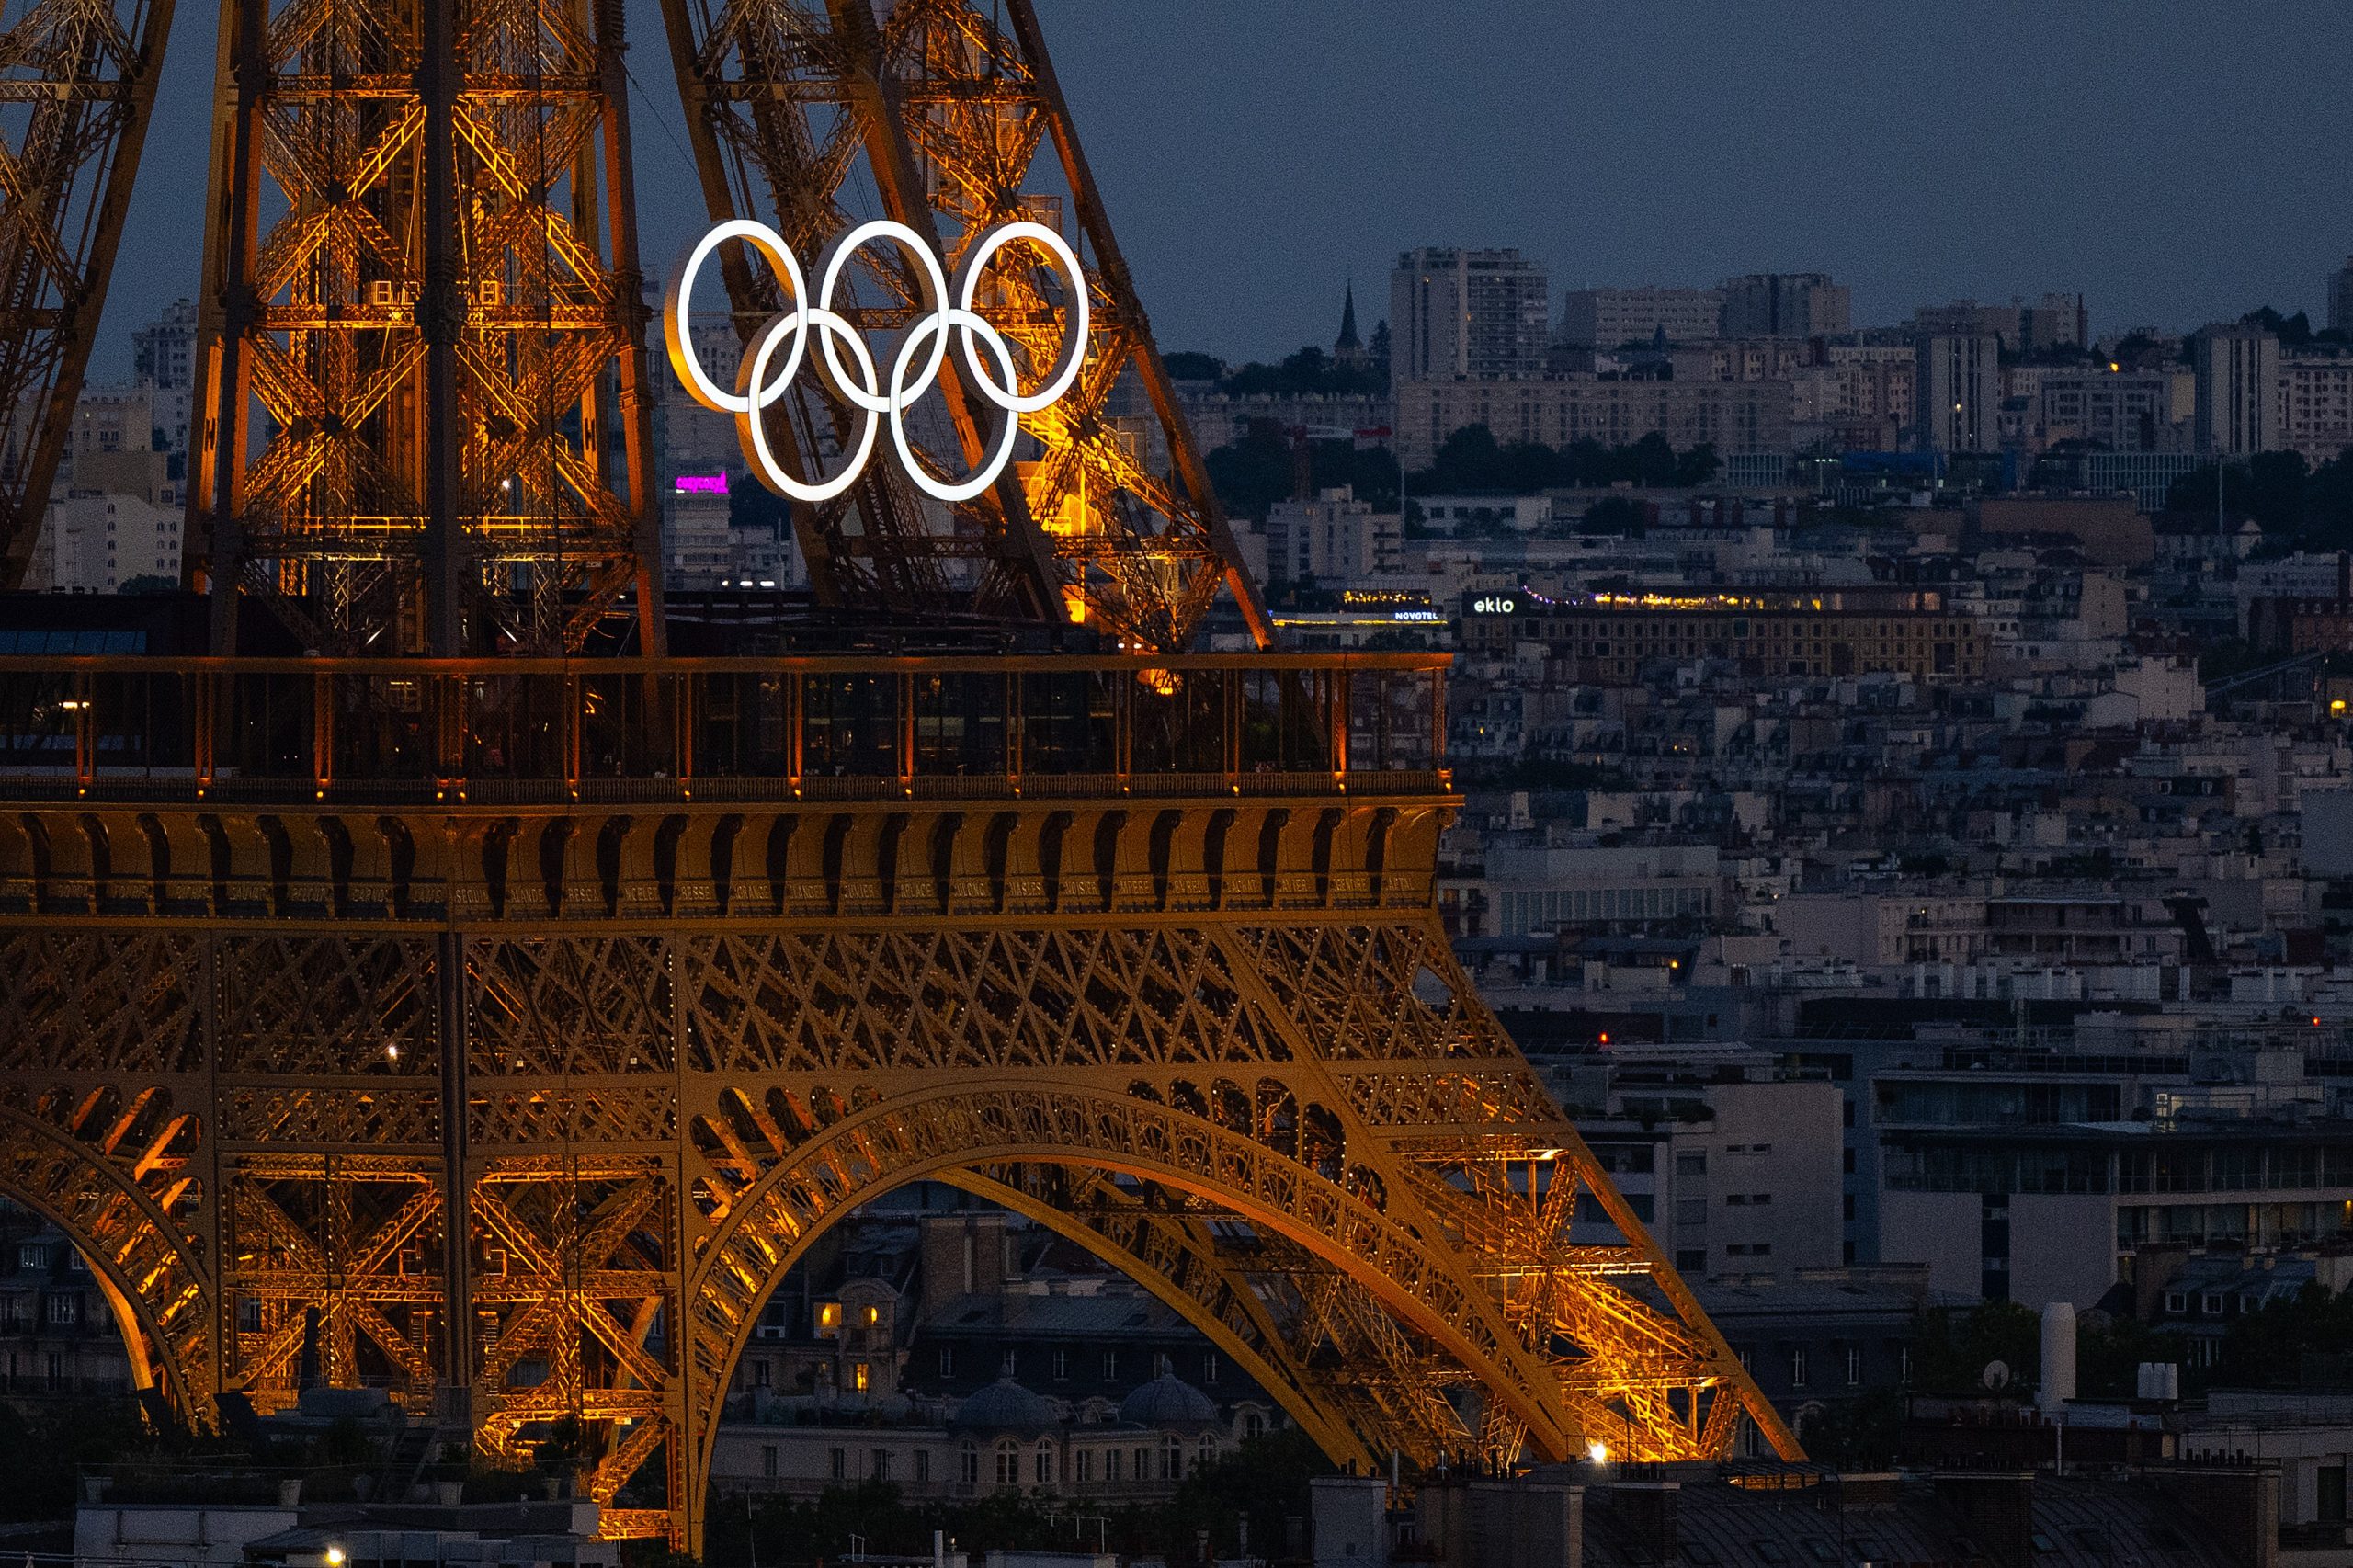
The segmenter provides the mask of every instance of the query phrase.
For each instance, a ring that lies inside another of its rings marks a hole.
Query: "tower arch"
[[[124,1344],[134,1388],[158,1390],[184,1421],[209,1421],[209,1401],[217,1391],[216,1294],[197,1238],[189,1234],[183,1220],[202,1203],[198,1183],[176,1169],[194,1141],[193,1126],[171,1116],[161,1090],[123,1096],[100,1089],[76,1095],[60,1086],[28,1107],[15,1096],[0,1101],[0,1195],[54,1226],[85,1263]],[[151,1140],[128,1164],[113,1153],[142,1131]]]

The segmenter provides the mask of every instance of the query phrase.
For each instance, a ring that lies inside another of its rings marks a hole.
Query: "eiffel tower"
[[[0,1192],[63,1226],[91,1266],[145,1384],[198,1424],[230,1392],[277,1409],[304,1378],[386,1387],[414,1415],[468,1433],[479,1463],[574,1462],[608,1533],[696,1547],[721,1403],[765,1299],[830,1221],[906,1182],[949,1182],[1091,1248],[1172,1305],[1338,1460],[1725,1456],[1745,1416],[1785,1456],[1792,1439],[1454,961],[1433,909],[1439,830],[1449,815],[1443,655],[1279,651],[1176,406],[1028,0],[664,0],[667,40],[710,217],[762,219],[805,256],[876,206],[955,261],[989,224],[1043,222],[1081,249],[1090,318],[1076,384],[1023,425],[1025,457],[982,494],[942,506],[879,461],[837,500],[791,508],[814,599],[803,632],[738,631],[725,656],[672,652],[650,485],[650,366],[617,0],[222,0],[190,490],[188,585],[209,657],[163,658],[68,634],[0,653]],[[86,0],[14,12],[0,178],[0,560],[20,579],[61,459],[149,115],[171,0]],[[1019,256],[993,269],[986,310],[1033,381],[1074,318],[1074,293]],[[760,416],[793,460],[839,457],[846,411],[813,387]],[[951,371],[916,455],[948,472],[982,455],[973,387]],[[842,308],[862,331],[905,327],[921,279],[870,255]],[[724,316],[747,343],[781,296],[737,247],[723,257]],[[1221,594],[1257,638],[1254,653],[1189,651]]]

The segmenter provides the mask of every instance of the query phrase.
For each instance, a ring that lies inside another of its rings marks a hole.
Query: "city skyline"
[[[1050,0],[1040,7],[1075,114],[1162,344],[1245,361],[1331,338],[1342,290],[1353,278],[1366,330],[1386,312],[1386,275],[1401,252],[1424,244],[1514,244],[1551,271],[1554,312],[1566,289],[1652,283],[1707,286],[1751,271],[1825,270],[1854,288],[1857,324],[1892,324],[1924,303],[2083,291],[2100,334],[2147,324],[2178,332],[2267,305],[2323,319],[2323,279],[2353,248],[2353,169],[2269,155],[2353,113],[2353,83],[2280,65],[2340,19],[2315,4],[2269,6],[2263,28],[2184,3],[2137,8],[2131,30],[2109,27],[2103,7],[2078,15],[1944,6],[1893,21],[1852,5],[1810,5],[1770,17],[1707,16],[1686,5],[1563,21],[1506,0],[1468,0],[1441,37],[1410,28],[1406,0],[1370,0],[1342,27],[1316,27],[1313,7],[1202,1],[1181,14]],[[200,6],[178,14],[121,263],[96,347],[95,381],[128,378],[131,333],[195,288],[215,18]],[[642,251],[656,278],[702,223],[656,6],[630,6],[632,122]],[[2232,119],[2191,110],[2216,99],[2234,105]],[[1143,92],[1125,63],[1154,62]]]

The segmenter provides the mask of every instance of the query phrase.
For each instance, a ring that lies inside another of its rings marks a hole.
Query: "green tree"
[[[2137,1392],[2137,1369],[2144,1362],[2187,1363],[2186,1344],[2179,1335],[2163,1334],[2134,1319],[2096,1311],[2084,1313],[2077,1322],[2077,1394],[2085,1399],[2130,1399]]]
[[[2267,304],[2240,317],[2241,324],[2258,326],[2279,338],[2284,347],[2300,347],[2309,346],[2314,337],[2307,313],[2300,310],[2292,316],[2283,316],[2272,306]]]
[[[1178,351],[1163,355],[1163,363],[1171,380],[1182,381],[1217,381],[1224,376],[1225,367],[1222,361],[1209,354],[1188,351]]]
[[[1430,474],[1429,489],[1443,494],[1493,494],[1506,489],[1503,454],[1491,429],[1483,422],[1456,429],[1440,444]],[[1416,490],[1425,489],[1417,482]]]
[[[1956,1397],[1986,1393],[1982,1375],[1990,1364],[1999,1360],[2009,1371],[2008,1390],[2030,1389],[2039,1375],[2040,1321],[2034,1311],[2016,1302],[1986,1302],[1969,1309],[1932,1308],[1921,1314],[1915,1347],[1914,1381],[1922,1392]]]
[[[790,538],[790,504],[745,471],[728,474],[728,507],[730,529],[769,533],[779,540]]]
[[[1206,1530],[1215,1555],[1238,1554],[1241,1521],[1247,1519],[1251,1554],[1262,1556],[1282,1546],[1285,1517],[1310,1515],[1310,1484],[1314,1476],[1331,1474],[1334,1467],[1302,1429],[1290,1427],[1245,1441],[1235,1450],[1195,1470],[1147,1526],[1147,1540],[1174,1562],[1193,1557],[1199,1532]]]
[[[2332,1293],[2314,1281],[2292,1298],[2276,1300],[2233,1321],[2224,1335],[2211,1381],[2218,1385],[2272,1388],[2294,1386],[2301,1379],[2306,1357],[2345,1353],[2353,1347],[2353,1291]]]
[[[1634,471],[1627,476],[1640,485],[1654,487],[1670,486],[1677,483],[1677,461],[1674,448],[1661,432],[1653,430],[1624,449]]]
[[[1295,462],[1289,444],[1269,429],[1255,430],[1237,440],[1210,451],[1205,460],[1211,482],[1224,509],[1233,516],[1262,523],[1273,503],[1291,496],[1295,487]]]
[[[1677,455],[1675,484],[1683,487],[1699,487],[1715,479],[1722,465],[1712,443],[1702,443]]]

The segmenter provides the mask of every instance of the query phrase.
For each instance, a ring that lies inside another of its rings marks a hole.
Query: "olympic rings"
[[[666,291],[663,328],[672,366],[688,394],[707,410],[735,415],[744,452],[763,482],[781,495],[811,504],[842,495],[867,469],[886,415],[899,460],[919,490],[944,503],[970,501],[994,485],[1012,460],[1021,416],[1054,404],[1074,384],[1086,358],[1090,312],[1087,279],[1074,249],[1053,229],[1033,222],[1011,222],[987,233],[972,246],[952,285],[938,256],[914,229],[889,220],[859,223],[834,241],[820,262],[813,302],[807,278],[781,236],[763,223],[739,219],[718,224],[688,250]],[[1071,318],[1052,372],[1036,392],[1023,395],[1012,350],[1005,335],[973,308],[983,275],[1003,248],[1017,241],[1030,241],[1048,251],[1071,281]],[[693,350],[688,319],[695,279],[721,244],[740,239],[761,254],[784,287],[793,304],[761,326],[745,353],[736,389],[730,392],[711,379]],[[904,424],[905,410],[938,383],[953,338],[970,391],[1003,413],[1003,428],[984,466],[959,483],[936,477],[915,451]],[[827,480],[807,482],[786,472],[770,450],[761,413],[781,397],[812,358],[820,381],[835,398],[863,412],[864,421],[844,469]],[[833,309],[836,292],[851,256],[881,241],[897,244],[914,263],[926,312],[909,329],[885,372],[853,324]]]

